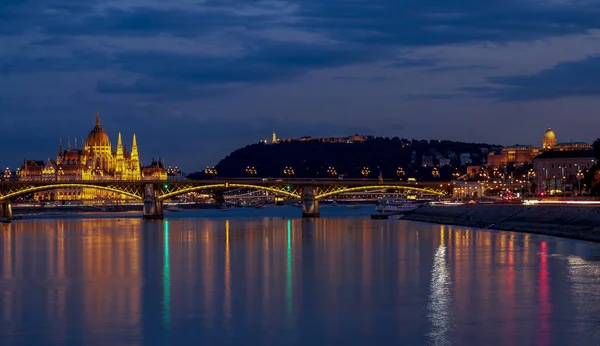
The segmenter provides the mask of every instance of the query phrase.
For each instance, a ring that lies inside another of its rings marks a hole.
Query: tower
[[[119,131],[118,136],[118,141],[115,162],[116,160],[115,171],[118,173],[122,173],[124,170],[124,156],[122,140],[121,134]]]
[[[63,151],[62,146],[62,139],[60,139],[59,146],[58,154],[57,157],[56,162],[57,164],[61,164],[62,162]]]
[[[276,143],[277,142],[277,138],[275,130],[273,130],[272,135],[272,143]]]
[[[132,180],[137,180],[141,179],[141,171],[138,150],[136,136],[134,133],[133,137],[133,141],[131,149],[130,161],[131,167]]]

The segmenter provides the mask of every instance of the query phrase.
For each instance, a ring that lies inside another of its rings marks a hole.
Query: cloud
[[[458,71],[467,71],[486,70],[490,70],[495,69],[495,67],[487,65],[455,65],[451,66],[443,66],[427,69],[426,68],[425,72],[434,73],[442,73]]]
[[[262,95],[277,94],[267,102],[282,115],[277,126],[293,135],[343,135],[368,129],[319,124],[295,124],[290,118],[303,112],[331,117],[332,124],[373,116],[385,127],[407,100],[448,100],[467,97],[491,98],[503,101],[535,100],[567,96],[597,95],[595,61],[558,65],[553,69],[534,74],[490,77],[487,85],[481,85],[493,59],[473,59],[474,54],[464,54],[452,59],[435,49],[492,44],[497,47],[510,42],[529,42],[562,36],[587,33],[600,25],[600,1],[542,2],[515,0],[494,0],[475,2],[471,0],[307,0],[296,2],[281,0],[124,0],[1,0],[0,5],[0,95],[17,96],[22,102],[4,108],[18,121],[18,126],[3,120],[4,131],[24,131],[27,135],[39,132],[31,124],[42,113],[64,121],[94,109],[98,105],[105,107],[115,123],[134,124],[149,135],[157,125],[164,142],[153,139],[148,149],[152,155],[167,154],[177,159],[198,160],[179,152],[190,148],[164,147],[178,152],[161,151],[160,144],[170,143],[173,134],[194,146],[213,148],[207,138],[223,144],[210,153],[195,154],[211,159],[228,151],[227,139],[238,145],[272,129],[273,124],[265,124],[254,133],[229,131],[232,125],[216,122],[216,118],[234,115],[240,118],[230,121],[240,125],[239,131],[248,131],[261,115],[252,102]],[[321,99],[307,90],[318,77],[313,72],[325,69],[326,80],[358,81],[354,83],[338,83]],[[279,86],[266,89],[271,83],[290,85],[302,77],[304,82],[278,93]],[[467,71],[465,80],[445,77],[455,71]],[[57,122],[44,130],[63,133],[65,127]],[[372,83],[358,94],[359,81],[387,83]],[[448,106],[447,113],[460,113]],[[432,113],[427,109],[420,109],[421,114]],[[506,72],[499,67],[497,76]],[[232,97],[223,102],[222,95]],[[411,131],[419,128],[409,124]]]
[[[386,65],[386,67],[400,68],[423,67],[428,67],[435,66],[439,61],[435,59],[425,58],[402,58],[394,61],[393,63]]]
[[[390,77],[382,76],[359,77],[357,77],[359,76],[336,76],[331,79],[343,81],[360,81],[377,82],[381,82],[385,81],[390,80]]]
[[[491,77],[487,78],[489,82],[503,87],[495,89],[487,95],[499,101],[507,102],[512,101],[526,101],[554,99],[563,97],[596,96],[600,95],[600,56],[592,56],[580,61],[564,62],[560,63],[553,67],[534,74]]]
[[[421,94],[411,94],[405,95],[404,99],[407,101],[433,100],[447,100],[459,98],[464,97],[464,95],[457,94],[453,93],[425,93]]]

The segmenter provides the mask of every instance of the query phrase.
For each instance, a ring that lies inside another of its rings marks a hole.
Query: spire
[[[96,115],[96,127],[100,127],[100,120],[99,115],[99,111],[97,108]]]
[[[67,150],[71,150],[71,146],[70,139],[68,139],[68,145]]]
[[[118,141],[116,154],[116,158],[119,159],[123,159],[123,149],[121,133],[119,131],[118,136]]]
[[[78,150],[78,141],[76,137],[75,140],[75,145],[74,149],[77,150]]]
[[[134,133],[133,137],[133,141],[131,151],[131,160],[134,161],[139,161],[138,150],[136,136]]]
[[[60,139],[59,144],[59,148],[57,157],[56,161],[58,165],[59,164],[62,162],[63,151],[62,144],[62,139]]]

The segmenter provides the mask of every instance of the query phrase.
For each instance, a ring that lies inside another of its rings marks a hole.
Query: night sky
[[[85,138],[94,125],[95,110],[99,108],[102,124],[116,146],[117,132],[121,131],[129,149],[133,132],[137,134],[141,157],[146,164],[154,156],[163,156],[167,164],[177,164],[188,172],[205,168],[236,148],[268,138],[274,128],[280,137],[319,136],[346,136],[354,133],[422,139],[434,138],[510,145],[515,143],[540,145],[545,128],[552,126],[559,142],[595,140],[600,134],[600,0],[318,0],[282,1],[223,0],[0,0],[0,163],[15,168],[25,157],[44,160],[57,154],[59,139]]]

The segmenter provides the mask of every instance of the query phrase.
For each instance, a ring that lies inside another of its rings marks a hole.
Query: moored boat
[[[378,201],[376,208],[376,213],[372,215],[372,219],[384,219],[388,216],[393,215],[403,214],[414,210],[420,207],[422,205],[414,201],[398,198],[385,198]]]

